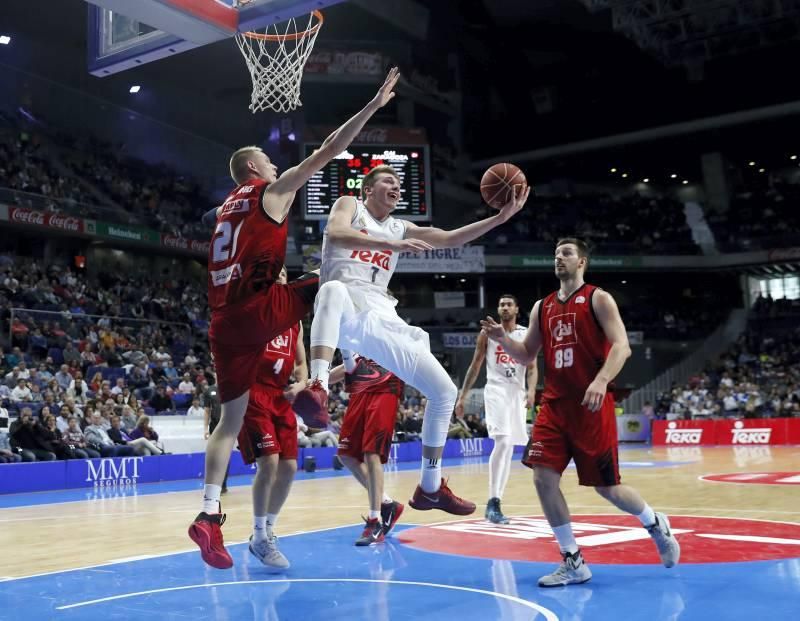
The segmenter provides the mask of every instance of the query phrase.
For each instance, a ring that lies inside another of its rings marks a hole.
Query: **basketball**
[[[486,203],[493,208],[500,209],[511,200],[513,191],[519,191],[527,182],[526,177],[519,167],[510,163],[499,163],[490,167],[483,175],[480,184],[481,195]],[[515,188],[520,185],[520,189]]]

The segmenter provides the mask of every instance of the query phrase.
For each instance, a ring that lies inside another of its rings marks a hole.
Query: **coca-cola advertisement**
[[[28,225],[39,226],[43,226],[76,233],[83,232],[83,222],[81,218],[70,216],[60,213],[47,213],[29,209],[21,208],[11,208],[9,215],[10,222]]]
[[[211,243],[207,241],[194,240],[171,235],[162,234],[161,239],[162,245],[168,248],[192,252],[193,253],[205,255],[207,254]]]

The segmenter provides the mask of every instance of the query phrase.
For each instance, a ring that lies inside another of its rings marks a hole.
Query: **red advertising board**
[[[203,241],[188,239],[170,235],[162,234],[161,239],[162,245],[166,247],[204,255],[208,254],[210,243],[209,241]]]
[[[79,233],[84,231],[83,220],[80,218],[69,216],[59,213],[48,213],[29,209],[14,207],[9,210],[9,221],[13,223],[36,226],[43,226],[70,232],[74,232]]]
[[[661,446],[710,445],[729,445],[736,446],[800,444],[800,418],[777,418],[775,419],[721,420],[698,421],[694,420],[664,421],[654,421],[652,426],[653,444]]]

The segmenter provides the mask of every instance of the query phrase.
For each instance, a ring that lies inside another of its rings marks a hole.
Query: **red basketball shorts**
[[[542,405],[533,427],[530,439],[523,455],[522,463],[529,467],[544,466],[562,474],[572,458],[575,462],[580,485],[589,486],[612,486],[620,483],[617,435],[613,396],[607,393],[600,411],[592,412],[577,402],[566,399],[548,402]]]
[[[225,403],[240,396],[254,385],[259,360],[267,343],[297,323],[312,309],[318,287],[319,277],[315,274],[307,274],[285,285],[274,283],[267,290],[240,304],[233,305],[212,313],[209,331],[209,340],[216,370],[221,402]]]
[[[359,393],[351,396],[339,435],[338,454],[350,456],[363,462],[364,453],[375,453],[379,455],[382,463],[386,463],[389,456],[399,400],[399,396],[389,393]]]
[[[283,396],[283,391],[277,389],[261,387],[257,383],[250,392],[248,406],[238,438],[239,449],[246,464],[253,464],[259,457],[278,454],[281,459],[296,459],[298,451],[296,418],[290,404]]]

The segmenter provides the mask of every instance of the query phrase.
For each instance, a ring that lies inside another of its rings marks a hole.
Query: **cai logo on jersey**
[[[268,343],[266,351],[285,355],[289,355],[291,342],[291,338],[290,333],[285,333],[278,336]]]
[[[222,208],[222,216],[234,213],[244,213],[249,211],[250,205],[249,199],[238,199],[234,200],[231,200],[225,203]]]
[[[549,318],[549,324],[551,336],[551,343],[552,347],[559,347],[569,345],[577,344],[576,319],[576,313],[565,313],[567,314],[556,315]]]
[[[518,363],[509,355],[505,353],[501,345],[497,345],[495,352],[495,360],[497,364],[510,364],[514,365]]]

